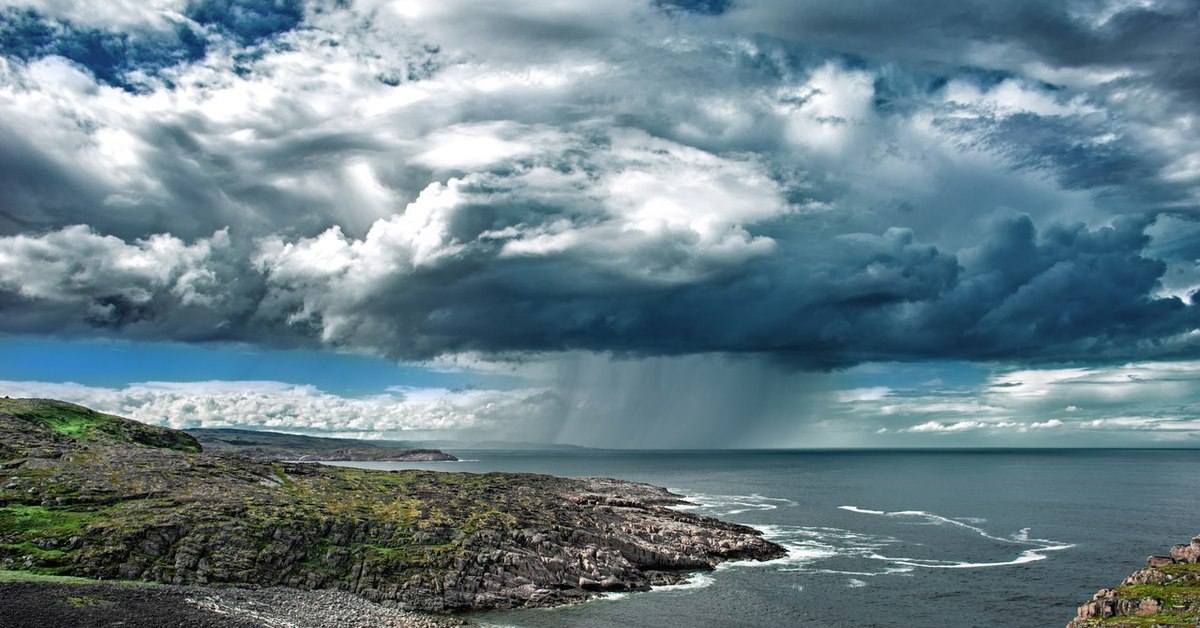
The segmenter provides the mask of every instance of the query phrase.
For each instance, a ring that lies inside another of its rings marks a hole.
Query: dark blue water
[[[472,619],[487,624],[513,626],[904,626],[1063,626],[1099,587],[1114,585],[1151,555],[1200,532],[1200,451],[1093,450],[1089,451],[881,452],[612,452],[556,453],[460,452],[468,461],[456,463],[374,464],[374,468],[419,468],[460,471],[519,471],[571,476],[606,476],[653,483],[693,497],[693,511],[756,526],[790,550],[790,557],[767,564],[735,564],[695,578],[691,585],[617,596],[573,607],[485,614]]]

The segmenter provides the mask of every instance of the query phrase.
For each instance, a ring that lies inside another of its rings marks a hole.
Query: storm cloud
[[[8,0],[0,18],[0,332],[337,348],[411,361],[466,354],[508,359],[573,351],[645,357],[747,354],[803,369],[826,369],[873,361],[938,359],[1104,363],[1197,357],[1200,227],[1193,218],[1200,176],[1197,76],[1191,68],[1200,16],[1189,2],[909,3],[864,9],[833,2],[511,2],[163,2],[87,8],[55,1]]]

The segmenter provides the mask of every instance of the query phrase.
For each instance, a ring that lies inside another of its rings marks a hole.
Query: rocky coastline
[[[194,586],[285,587],[292,589],[339,591],[382,606],[433,613],[558,605],[581,602],[610,591],[639,591],[683,580],[690,572],[710,570],[723,561],[777,558],[786,552],[754,529],[676,510],[683,498],[655,486],[608,479],[569,479],[542,475],[374,471],[272,461],[203,452],[192,436],[58,402],[39,400],[0,400],[0,570]]]
[[[1130,574],[1117,587],[1100,589],[1091,600],[1079,607],[1075,618],[1067,624],[1067,628],[1115,627],[1120,628],[1146,628],[1174,626],[1200,626],[1200,535],[1196,535],[1188,544],[1178,544],[1172,547],[1168,555],[1147,557],[1146,566]]]

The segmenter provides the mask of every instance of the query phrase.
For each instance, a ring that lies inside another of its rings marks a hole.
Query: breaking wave
[[[740,514],[748,512],[774,510],[780,507],[795,507],[797,503],[788,499],[767,497],[756,493],[749,495],[730,495],[695,493],[686,493],[678,489],[669,489],[674,492],[685,494],[689,503],[676,506],[676,509],[707,516],[718,517]]]
[[[835,527],[769,524],[749,524],[763,533],[764,537],[787,549],[786,556],[768,561],[732,561],[719,565],[717,570],[741,567],[768,567],[780,571],[845,576],[850,587],[866,586],[863,578],[891,575],[907,575],[917,569],[960,569],[1002,567],[1044,560],[1050,553],[1073,548],[1074,544],[1032,537],[1028,527],[1007,536],[996,534],[982,527],[986,519],[974,517],[952,518],[921,510],[887,511],[875,510],[849,505],[839,508],[848,512],[899,520],[910,524],[947,527],[973,535],[1000,546],[1010,546],[1017,552],[1012,557],[1000,560],[943,559],[910,555],[923,543],[888,535]],[[717,517],[776,510],[782,507],[798,507],[796,501],[756,494],[734,495],[687,493],[688,503],[676,508],[693,513]]]

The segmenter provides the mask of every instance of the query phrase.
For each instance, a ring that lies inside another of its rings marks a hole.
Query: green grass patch
[[[111,605],[113,602],[100,597],[89,595],[80,595],[78,596],[68,596],[61,601],[63,605],[74,608],[86,608],[100,606]]]
[[[1191,575],[1200,576],[1200,563],[1178,563],[1157,568],[1162,572],[1170,575],[1179,576]]]
[[[109,416],[80,406],[59,402],[49,402],[25,399],[0,399],[0,410],[48,428],[61,435],[86,441],[97,427],[109,422]]]
[[[72,576],[54,575],[29,571],[7,570],[0,570],[0,583],[19,583],[24,582],[58,584],[95,584],[102,581],[92,579]]]
[[[44,570],[6,570],[0,569],[0,583],[32,583],[78,585],[95,585],[99,584],[138,587],[162,587],[160,583],[131,580],[100,580],[91,578],[48,573]]]
[[[195,439],[182,432],[145,424],[118,416],[101,413],[85,407],[59,401],[31,399],[0,399],[0,412],[4,412],[49,429],[58,434],[82,442],[105,441],[123,444],[137,444],[188,452],[198,452],[202,449]]]
[[[76,510],[60,507],[50,507],[18,504],[0,508],[0,535],[17,534],[29,538],[36,536],[45,536],[62,537],[81,532],[88,525],[99,521],[104,517],[96,512]]]
[[[0,543],[0,555],[16,556],[32,556],[37,560],[41,562],[57,563],[62,561],[66,555],[65,551],[57,549],[45,549],[29,542],[23,542],[19,543]]]
[[[1192,627],[1196,625],[1197,620],[1200,616],[1194,613],[1173,614],[1167,613],[1159,613],[1154,615],[1140,616],[1123,616],[1108,618],[1100,621],[1098,625],[1105,626],[1128,626],[1132,628],[1152,628],[1162,626],[1181,626]]]
[[[1128,599],[1154,598],[1166,602],[1193,602],[1200,601],[1200,586],[1193,583],[1169,583],[1161,584],[1130,585],[1117,589],[1116,594],[1119,598]]]

